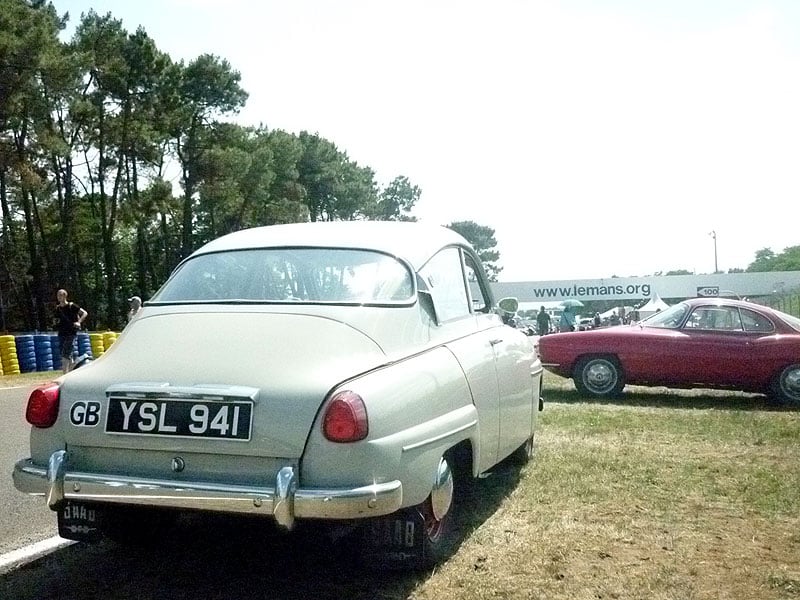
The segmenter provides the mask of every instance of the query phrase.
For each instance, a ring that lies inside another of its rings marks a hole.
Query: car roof
[[[700,297],[696,298],[691,298],[683,301],[684,304],[688,304],[692,307],[700,305],[709,306],[735,306],[743,308],[771,311],[770,307],[763,305],[747,301],[728,298],[721,298]]]
[[[202,246],[192,256],[219,251],[279,247],[313,247],[366,249],[379,251],[403,258],[417,270],[434,254],[443,247],[451,245],[469,246],[468,242],[456,232],[446,227],[414,222],[366,221],[336,221],[283,224],[259,227],[242,230],[225,235]]]
[[[458,233],[448,227],[417,222],[373,221],[324,221],[318,222],[295,223],[265,226],[245,229],[222,236],[206,244],[194,252],[192,256],[220,251],[277,247],[313,247],[369,249],[384,252],[404,259],[417,270],[434,254],[443,247],[453,245],[469,246],[468,242]],[[769,307],[747,301],[725,298],[698,297],[684,300],[683,303],[691,305],[729,305],[766,310],[770,313]]]

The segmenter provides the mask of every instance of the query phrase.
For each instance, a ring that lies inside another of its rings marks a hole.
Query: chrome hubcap
[[[616,370],[608,361],[598,360],[590,363],[584,371],[583,376],[585,385],[590,389],[597,392],[605,392],[613,388],[617,380]]]
[[[792,398],[796,401],[800,401],[800,366],[796,366],[785,371],[781,379],[781,385],[786,395]]]
[[[446,460],[443,457],[440,461],[432,491],[430,496],[432,516],[438,521],[442,520],[449,511],[452,505],[454,486],[452,474],[451,470]]]

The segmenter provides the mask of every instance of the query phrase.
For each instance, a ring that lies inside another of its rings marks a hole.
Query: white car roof
[[[225,235],[202,246],[192,256],[219,251],[291,246],[370,249],[387,253],[405,259],[416,271],[440,248],[451,245],[469,246],[468,242],[456,232],[446,227],[415,222],[367,221],[336,221],[283,224],[246,229]]]

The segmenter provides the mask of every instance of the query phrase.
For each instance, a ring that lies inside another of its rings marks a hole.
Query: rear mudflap
[[[62,504],[57,510],[58,532],[60,537],[72,540],[91,543],[97,543],[103,538],[104,512],[102,508],[96,505],[69,501]]]
[[[425,545],[423,539],[425,524],[424,520],[419,511],[413,509],[400,511],[385,517],[370,519],[364,528],[364,543],[360,553],[362,563],[370,569],[403,569],[421,564],[427,559],[424,555]]]

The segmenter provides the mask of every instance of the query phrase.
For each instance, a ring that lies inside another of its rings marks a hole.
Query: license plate
[[[237,441],[249,441],[251,436],[253,402],[249,401],[230,401],[220,402],[185,399],[142,399],[115,397],[110,397],[105,429],[107,433],[232,440]]]
[[[98,507],[81,503],[67,502],[58,509],[57,518],[59,535],[66,539],[88,542],[98,542],[102,536],[103,513]]]

